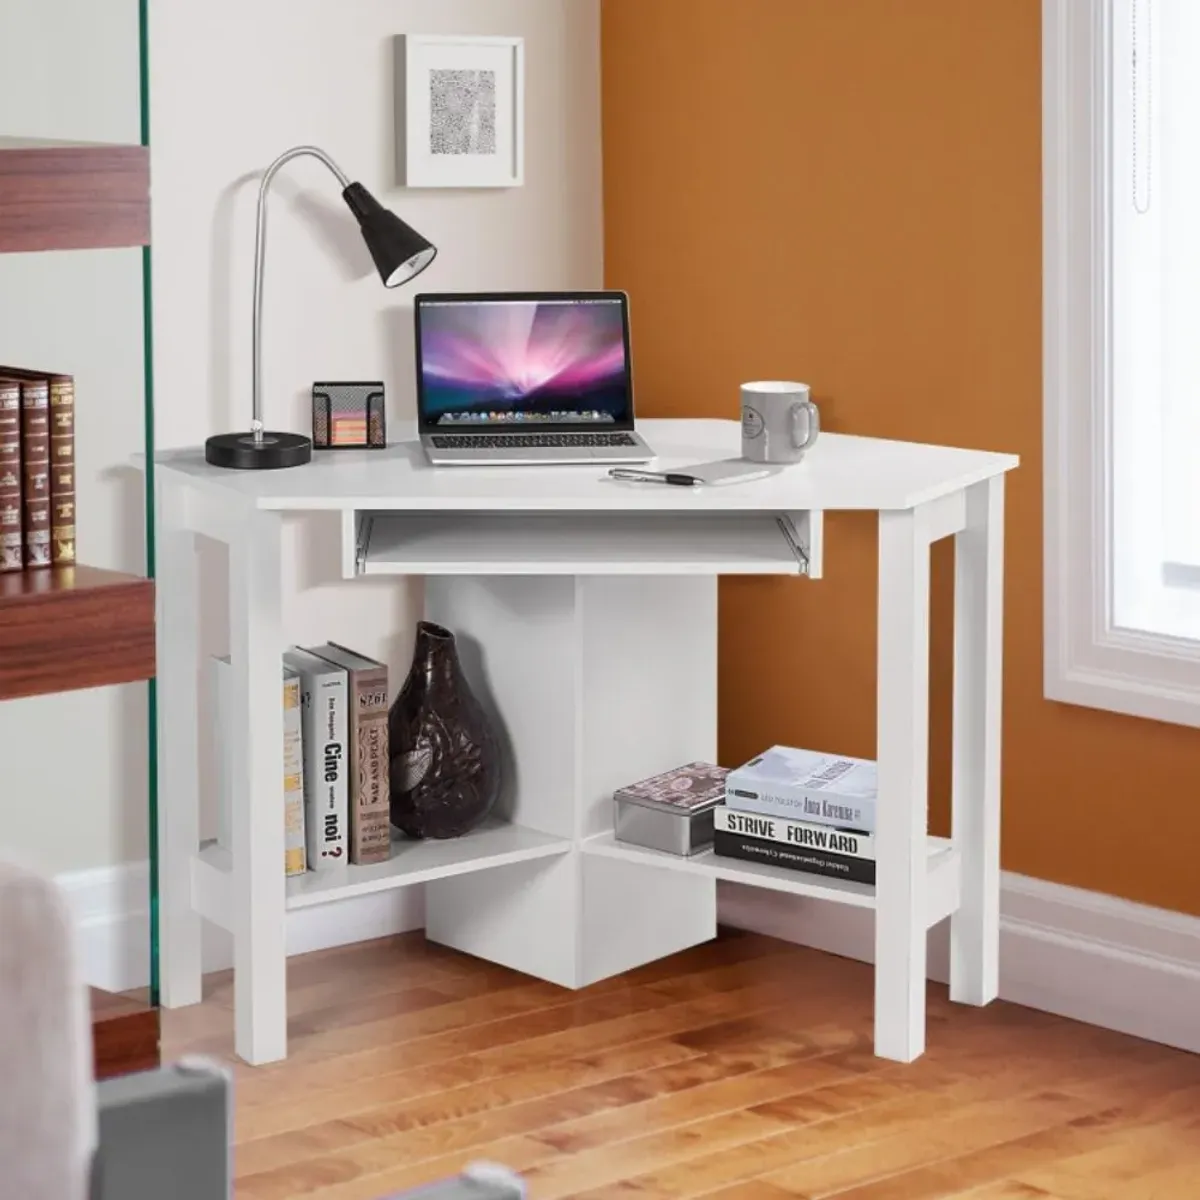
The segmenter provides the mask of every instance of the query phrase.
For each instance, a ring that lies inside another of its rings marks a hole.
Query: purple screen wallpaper
[[[496,420],[529,422],[610,423],[631,417],[621,302],[617,301],[435,303],[421,305],[421,363],[425,420],[442,425]]]

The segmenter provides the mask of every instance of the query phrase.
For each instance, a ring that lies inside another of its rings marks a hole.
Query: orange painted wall
[[[737,416],[739,382],[761,377],[807,380],[829,429],[1016,452],[1023,466],[1009,477],[1005,649],[1003,864],[1011,870],[1200,915],[1200,732],[1047,702],[1042,696],[1040,121],[1040,20],[1038,0],[602,0],[606,282],[631,292],[639,411],[650,416]],[[778,740],[871,757],[874,748],[875,530],[871,519],[846,513],[828,518],[825,580],[725,580],[721,589],[720,716],[722,761],[733,763]],[[948,824],[951,547],[935,547],[930,824],[939,832]]]

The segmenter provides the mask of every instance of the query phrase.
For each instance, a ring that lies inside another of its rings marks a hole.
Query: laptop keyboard
[[[431,442],[437,449],[531,448],[577,448],[633,446],[637,444],[631,434],[620,432],[612,433],[522,434],[489,435],[485,434],[457,435],[431,435]]]

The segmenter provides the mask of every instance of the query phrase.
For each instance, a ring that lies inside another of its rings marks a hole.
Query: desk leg
[[[929,613],[929,541],[922,509],[880,513],[879,528],[877,738],[878,747],[877,894],[875,929],[875,1053],[881,1057],[909,1063],[923,1053],[925,1042]]]
[[[1000,764],[1004,484],[999,475],[966,490],[966,527],[956,535],[955,621],[952,798],[954,840],[960,851],[962,872],[961,906],[951,919],[950,997],[972,1005],[985,1005],[998,995],[1000,864]]]
[[[159,881],[161,925],[159,933],[161,1002],[165,1008],[176,1008],[199,1003],[202,997],[201,920],[192,907],[191,863],[199,848],[199,769],[197,687],[198,663],[198,574],[195,535],[183,525],[179,494],[159,483],[157,503],[157,629],[158,829]]]
[[[287,1041],[283,762],[281,572],[281,521],[277,514],[252,511],[230,547],[231,697],[231,765],[235,999],[235,1045],[238,1055],[251,1064],[261,1064],[285,1058]]]

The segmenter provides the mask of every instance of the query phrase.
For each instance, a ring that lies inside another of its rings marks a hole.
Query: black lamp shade
[[[437,249],[420,234],[383,206],[359,183],[352,183],[343,192],[343,198],[359,222],[360,230],[385,286],[391,288],[405,284],[425,269],[436,257]]]

